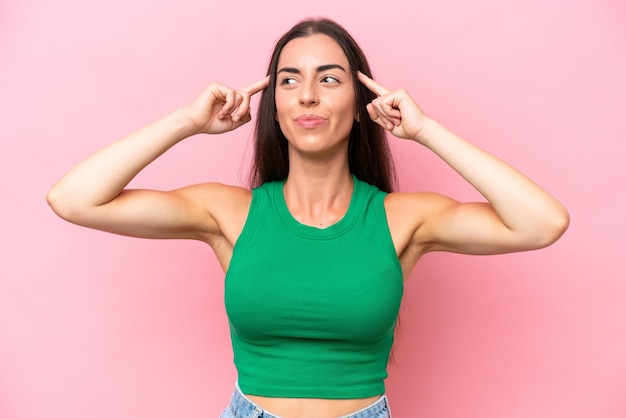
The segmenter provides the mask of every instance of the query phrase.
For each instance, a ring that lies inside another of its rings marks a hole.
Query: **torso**
[[[304,418],[329,418],[349,414],[364,408],[375,402],[378,397],[359,399],[342,399],[338,400],[302,398],[275,398],[246,395],[254,402],[270,412],[280,416]],[[223,269],[227,271],[232,255],[234,245],[244,227],[250,206],[252,195],[250,191],[239,188],[234,188],[225,205],[220,205],[216,213],[212,214],[220,228],[220,234],[214,235],[207,241],[215,253]],[[385,208],[392,240],[406,279],[422,254],[412,246],[412,239],[418,225],[417,216],[404,216],[408,202],[407,195],[399,193],[391,193],[385,197]]]
[[[407,278],[423,253],[417,245],[412,242],[415,232],[420,223],[419,209],[412,205],[415,199],[413,195],[393,192],[387,195],[385,199],[385,208],[391,237],[402,267],[405,279]],[[234,245],[243,229],[248,213],[252,197],[251,191],[238,187],[232,187],[232,193],[226,204],[216,206],[217,211],[213,215],[219,226],[219,233],[210,237],[206,241],[211,247],[224,271],[228,269]],[[414,216],[406,216],[407,211],[411,211]]]
[[[288,398],[270,398],[257,396],[245,395],[252,401],[274,415],[285,417],[310,418],[333,418],[350,414],[360,410],[374,403],[379,397],[343,400]]]

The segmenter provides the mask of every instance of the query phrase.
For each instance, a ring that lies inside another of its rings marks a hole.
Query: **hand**
[[[250,107],[250,100],[253,95],[267,88],[269,81],[269,75],[267,77],[239,90],[236,90],[220,84],[214,83],[210,85],[189,105],[185,109],[188,113],[189,117],[197,129],[197,133],[218,134],[233,130],[246,123],[251,120]]]
[[[391,91],[387,89],[364,74],[359,71],[358,78],[363,85],[378,96],[377,98],[367,105],[368,114],[372,120],[399,138],[411,139],[421,143],[420,135],[424,127],[429,119],[419,107],[406,90],[402,89]]]

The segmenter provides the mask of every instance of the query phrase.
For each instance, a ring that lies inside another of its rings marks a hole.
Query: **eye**
[[[332,76],[325,76],[322,78],[322,82],[328,84],[338,84],[339,82],[339,81],[336,77]]]
[[[280,85],[291,85],[296,83],[296,80],[292,77],[283,77],[280,82]]]

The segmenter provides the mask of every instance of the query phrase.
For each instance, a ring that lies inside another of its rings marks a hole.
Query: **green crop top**
[[[250,210],[243,230],[235,245],[225,280],[225,305],[229,320],[235,365],[238,372],[238,384],[245,394],[272,397],[289,397],[343,399],[371,397],[385,393],[384,380],[387,376],[386,368],[393,339],[394,328],[403,291],[402,270],[389,233],[383,201],[386,194],[375,187],[354,178],[354,190],[348,210],[340,221],[324,230],[301,224],[289,212],[283,194],[283,182],[271,182],[253,190]]]

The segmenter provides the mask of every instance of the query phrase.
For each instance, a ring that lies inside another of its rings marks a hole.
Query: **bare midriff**
[[[379,396],[367,398],[353,399],[324,399],[302,398],[278,398],[246,395],[251,401],[258,405],[268,413],[285,418],[335,418],[356,412],[369,406],[381,397]]]

